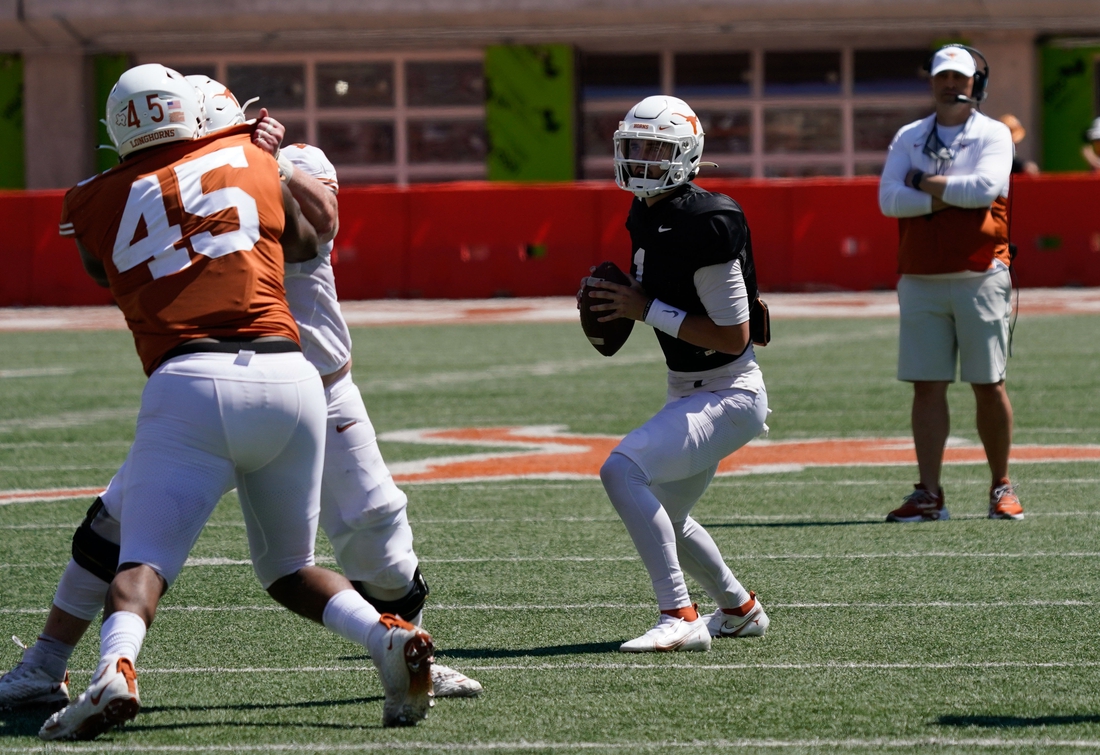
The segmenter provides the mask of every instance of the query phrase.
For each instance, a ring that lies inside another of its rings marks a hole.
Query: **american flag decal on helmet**
[[[184,123],[186,118],[180,99],[166,99],[166,105],[169,115],[169,121],[173,123]]]

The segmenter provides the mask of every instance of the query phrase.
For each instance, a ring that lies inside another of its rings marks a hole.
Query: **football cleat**
[[[443,665],[433,663],[431,667],[431,679],[435,698],[450,697],[477,697],[484,689],[478,681],[471,679],[460,672]]]
[[[1023,508],[1008,478],[1002,478],[999,484],[992,486],[990,490],[989,508],[988,519],[1003,519],[1022,520],[1024,516]]]
[[[429,634],[418,627],[392,614],[382,614],[380,621],[388,630],[383,639],[384,646],[381,653],[372,653],[372,658],[379,671],[385,693],[383,716],[383,725],[387,727],[411,726],[426,718],[434,696],[431,670],[433,661],[434,645]]]
[[[72,739],[89,740],[136,717],[140,704],[135,670],[131,659],[115,655],[106,657],[102,660],[87,690],[62,710],[54,714],[44,723],[39,732],[39,737],[44,740]]]
[[[620,651],[631,653],[689,651],[709,651],[711,644],[711,637],[707,625],[707,620],[701,617],[691,621],[662,614],[661,618],[656,625],[642,636],[624,643],[620,647]]]
[[[887,522],[909,523],[914,522],[944,520],[949,518],[948,512],[944,505],[945,496],[941,487],[938,494],[933,494],[920,484],[915,484],[914,491],[904,498],[902,506],[890,512],[886,518]]]
[[[59,680],[53,677],[42,666],[33,666],[25,660],[27,647],[13,635],[13,641],[24,649],[24,659],[0,678],[0,710],[25,705],[63,705],[69,703],[69,675],[66,671],[63,679]]]
[[[750,600],[734,611],[737,613],[728,613],[719,607],[709,618],[708,623],[709,635],[714,638],[731,637],[763,636],[771,622],[756,597],[754,592],[750,592]]]

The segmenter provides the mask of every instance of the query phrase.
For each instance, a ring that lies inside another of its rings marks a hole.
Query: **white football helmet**
[[[694,111],[682,99],[662,95],[648,97],[631,108],[614,134],[614,156],[616,184],[639,197],[652,197],[671,190],[693,179],[698,172],[704,143],[703,129]]]
[[[232,92],[223,84],[205,75],[189,75],[184,78],[205,95],[205,133],[209,134],[222,129],[245,123],[246,119],[243,110]]]
[[[122,75],[109,94],[106,109],[106,124],[108,133],[120,156],[124,157],[135,151],[171,142],[189,140],[202,136],[205,132],[205,116],[202,93],[178,72],[158,64],[145,64],[130,69]]]

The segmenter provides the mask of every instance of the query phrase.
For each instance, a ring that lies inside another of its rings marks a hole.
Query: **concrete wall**
[[[27,186],[35,188],[67,186],[90,173],[91,115],[86,112],[88,56],[101,52],[163,55],[220,52],[265,52],[471,48],[497,43],[567,43],[586,49],[653,49],[681,39],[685,49],[714,50],[753,47],[816,47],[896,39],[925,41],[948,37],[969,39],[987,54],[992,68],[991,94],[983,110],[994,117],[1014,112],[1030,133],[1018,152],[1033,160],[1039,147],[1035,44],[1041,34],[1100,34],[1100,0],[717,0],[339,0],[193,0],[181,4],[149,0],[0,0],[0,51],[22,53],[26,59],[26,124]]]
[[[79,49],[71,51],[32,52],[24,55],[24,111],[25,123],[24,142],[27,189],[69,187],[93,173],[91,143],[91,125],[94,121],[90,113],[91,89],[88,58]]]
[[[1038,160],[1041,142],[1039,126],[1041,118],[1037,96],[1038,65],[1033,34],[1026,32],[974,35],[971,43],[984,54],[989,62],[991,72],[988,98],[982,107],[983,112],[995,119],[1009,112],[1018,118],[1027,131],[1027,136],[1017,147],[1017,155],[1024,160]]]

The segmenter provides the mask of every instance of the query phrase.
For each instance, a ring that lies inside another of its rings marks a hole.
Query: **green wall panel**
[[[96,124],[96,145],[111,145],[105,125],[101,121],[105,116],[106,102],[112,88],[122,74],[132,66],[129,55],[119,55],[96,55],[93,60],[93,70],[95,93],[93,113]],[[109,149],[97,149],[95,162],[97,171],[101,172],[119,163],[117,153]]]
[[[0,152],[0,189],[20,189],[25,187],[24,152],[23,79],[23,65],[21,57],[16,55],[0,55],[0,144],[3,148]]]
[[[1083,134],[1096,116],[1096,62],[1100,54],[1100,47],[1059,47],[1056,43],[1041,48],[1041,66],[1043,155],[1042,166],[1045,171],[1078,171],[1091,169],[1081,153],[1084,142]]]
[[[575,178],[576,153],[575,140],[575,78],[573,49],[566,45],[545,45],[541,46],[494,46],[487,49],[485,58],[486,94],[486,125],[489,141],[488,161],[488,179],[506,181],[569,181]]]

